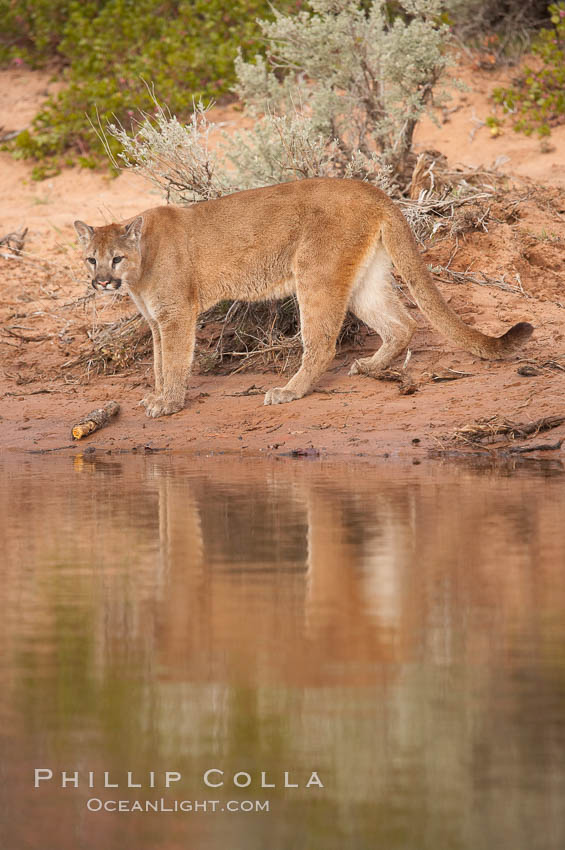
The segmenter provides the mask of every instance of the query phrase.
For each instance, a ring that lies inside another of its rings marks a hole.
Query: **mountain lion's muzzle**
[[[122,280],[111,277],[109,279],[103,280],[98,278],[92,279],[92,284],[93,288],[101,292],[109,292],[118,290],[122,284]]]

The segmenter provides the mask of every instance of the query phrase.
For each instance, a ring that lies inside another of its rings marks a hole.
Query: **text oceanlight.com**
[[[102,800],[98,798],[90,798],[86,803],[86,808],[91,812],[165,812],[208,813],[225,812],[236,813],[259,812],[270,812],[270,800],[231,800],[227,801],[211,800],[166,800],[162,798],[155,800]]]

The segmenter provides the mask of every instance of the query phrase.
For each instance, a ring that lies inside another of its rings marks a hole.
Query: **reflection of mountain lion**
[[[247,191],[187,207],[164,206],[150,209],[126,223],[93,228],[79,221],[74,222],[96,290],[114,291],[124,284],[150,326],[153,336],[155,391],[142,401],[151,417],[174,413],[182,408],[193,353],[197,315],[222,299],[261,300],[296,293],[300,309],[303,355],[301,367],[284,388],[274,388],[265,395],[265,404],[288,402],[305,395],[334,357],[336,339],[348,308],[380,334],[384,343],[374,356],[354,362],[351,373],[376,374],[408,345],[416,323],[402,306],[389,283],[390,258],[403,277],[418,305],[433,325],[456,344],[482,357],[495,358],[512,351],[527,339],[533,327],[521,322],[497,339],[466,326],[447,305],[433,283],[402,214],[384,193],[368,184],[352,180],[312,179]]]

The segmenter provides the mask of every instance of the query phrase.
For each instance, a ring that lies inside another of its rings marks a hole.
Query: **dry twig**
[[[25,228],[18,232],[13,232],[9,233],[3,237],[0,237],[0,246],[5,246],[16,255],[20,255],[23,249],[28,229],[26,226]]]
[[[503,437],[511,440],[518,439],[523,439],[554,428],[565,422],[565,415],[552,416],[525,423],[516,423],[497,415],[457,429],[451,436],[451,440],[468,443],[494,442]]]

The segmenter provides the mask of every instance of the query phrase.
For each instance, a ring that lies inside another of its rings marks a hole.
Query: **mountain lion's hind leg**
[[[266,393],[264,401],[266,405],[289,402],[302,397],[309,391],[312,385],[321,375],[335,356],[336,341],[346,312],[347,295],[334,292],[328,294],[328,281],[317,273],[315,280],[311,274],[308,279],[302,278],[302,286],[297,287],[297,294],[300,310],[300,317],[303,352],[301,367],[284,387],[276,387]]]
[[[377,332],[382,340],[382,345],[374,355],[354,361],[350,369],[349,375],[363,374],[372,377],[389,366],[393,359],[407,348],[417,324],[404,307],[395,293],[384,269],[369,270],[365,278],[352,294],[349,309],[363,321]]]

